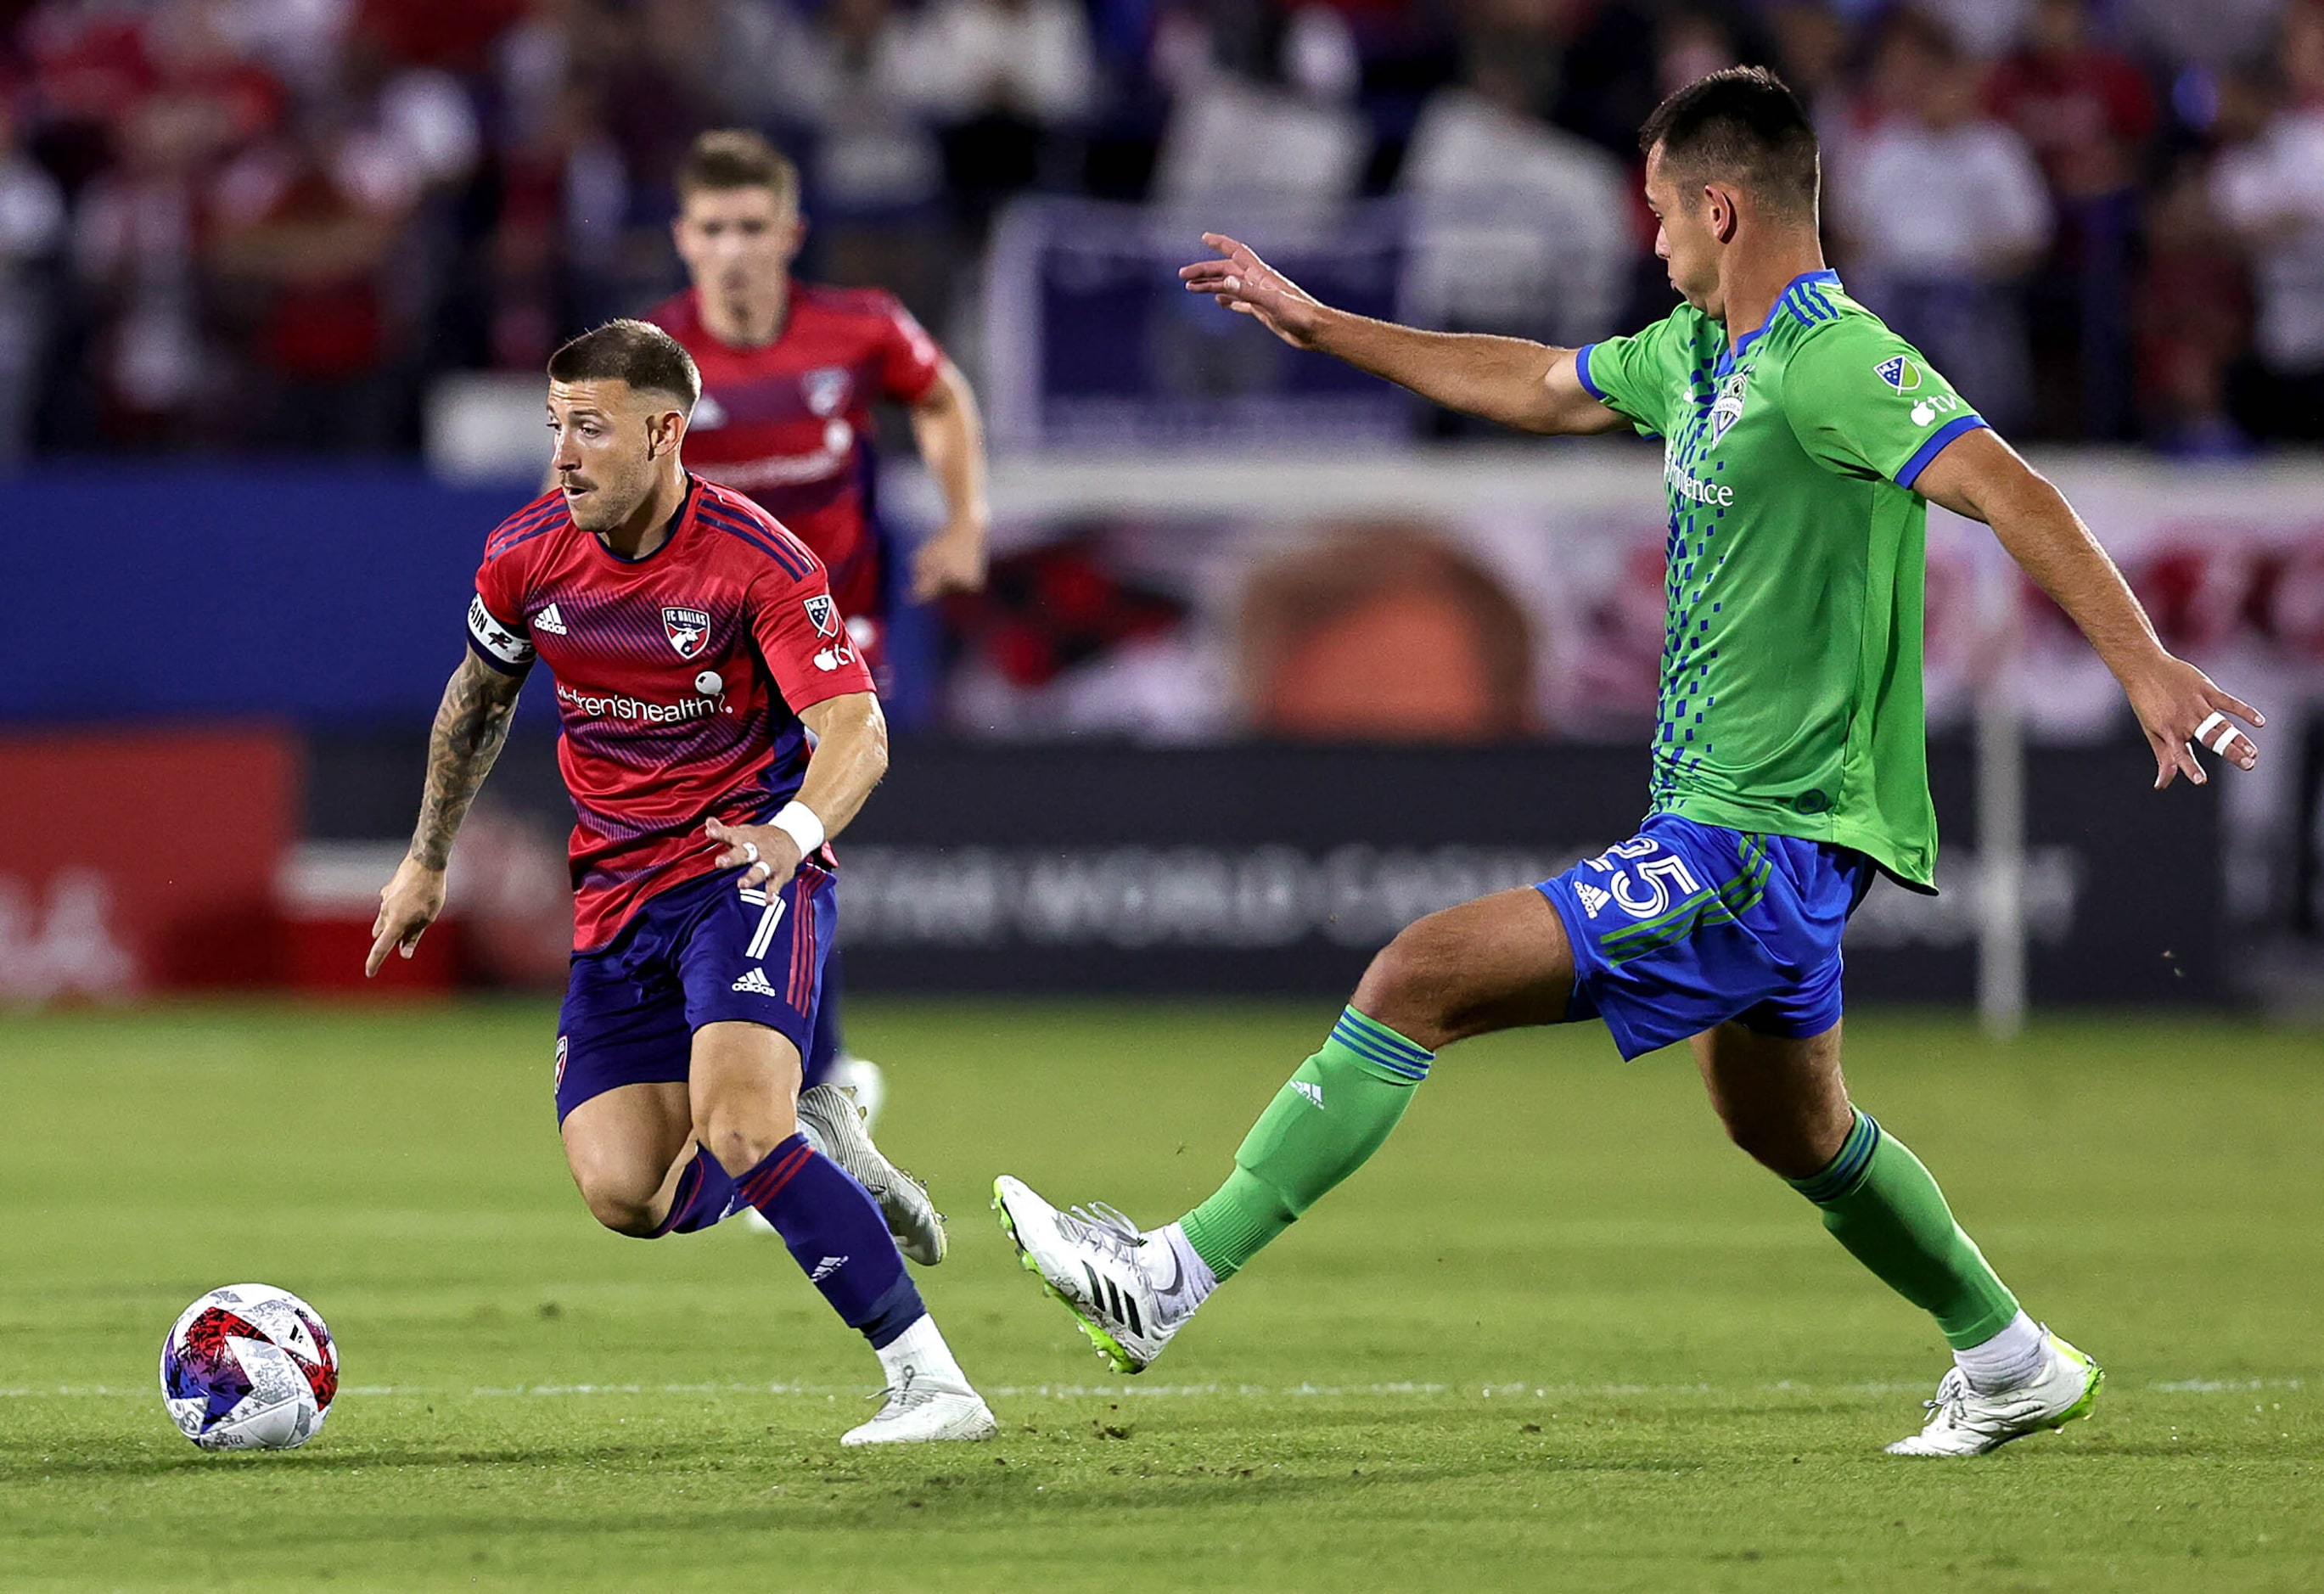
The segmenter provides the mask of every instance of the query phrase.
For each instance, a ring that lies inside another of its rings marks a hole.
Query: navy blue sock
[[[656,1236],[677,1232],[693,1232],[710,1228],[721,1221],[732,1209],[735,1187],[733,1180],[707,1150],[697,1146],[694,1157],[681,1173],[669,1211]]]
[[[844,1322],[865,1334],[875,1349],[884,1348],[925,1313],[925,1308],[874,1200],[853,1177],[795,1134],[733,1182],[745,1201],[761,1212],[779,1232],[796,1260]]]

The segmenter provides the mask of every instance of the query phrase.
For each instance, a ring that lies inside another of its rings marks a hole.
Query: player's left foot
[[[2090,1414],[2104,1382],[2104,1370],[2086,1354],[2045,1329],[2047,1352],[2043,1368],[2033,1379],[2014,1388],[1986,1396],[1974,1391],[1959,1368],[1950,1370],[1941,1382],[1935,1399],[1925,1403],[1929,1416],[1923,1432],[1886,1446],[1887,1453],[1912,1456],[1970,1456],[1983,1454],[2031,1433],[2057,1429]]]
[[[865,1187],[879,1205],[899,1249],[910,1261],[932,1267],[944,1260],[948,1244],[943,1214],[937,1212],[923,1184],[889,1160],[871,1139],[857,1101],[835,1085],[825,1083],[801,1092],[797,1109],[800,1123],[816,1145]]]
[[[988,1405],[973,1389],[918,1377],[908,1371],[885,1392],[882,1406],[872,1419],[845,1433],[840,1442],[846,1446],[951,1441],[985,1441],[996,1436],[1000,1424]]]

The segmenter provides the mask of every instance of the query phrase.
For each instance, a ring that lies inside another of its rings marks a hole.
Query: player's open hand
[[[2155,789],[2166,788],[2182,772],[2195,785],[2206,784],[2209,779],[2194,750],[2199,746],[2248,771],[2257,763],[2258,749],[2254,737],[2230,722],[2230,714],[2254,729],[2265,726],[2264,715],[2221,690],[2199,668],[2165,653],[2151,669],[2126,685],[2131,704],[2158,760]]]
[[[911,598],[924,604],[951,592],[974,592],[982,590],[986,581],[988,558],[982,526],[965,521],[948,525],[917,548],[912,559]]]
[[[1225,235],[1205,233],[1202,242],[1218,251],[1222,258],[1198,262],[1182,267],[1178,272],[1187,291],[1212,295],[1218,303],[1238,313],[1253,316],[1285,341],[1303,349],[1313,347],[1326,308],[1260,259],[1249,246]]]
[[[706,834],[724,846],[714,863],[720,868],[742,868],[742,885],[754,888],[770,880],[788,880],[797,871],[802,857],[797,843],[787,831],[773,826],[728,825],[714,816],[705,823]]]
[[[392,949],[410,959],[426,928],[440,915],[446,900],[446,875],[443,870],[429,868],[407,855],[381,895],[381,907],[373,926],[374,938],[366,961],[365,978],[374,977]]]

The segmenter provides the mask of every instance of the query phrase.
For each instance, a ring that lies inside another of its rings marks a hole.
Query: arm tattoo
[[[469,656],[448,682],[432,727],[422,803],[409,856],[425,867],[440,871],[447,866],[452,843],[469,807],[506,741],[523,679],[502,675]]]

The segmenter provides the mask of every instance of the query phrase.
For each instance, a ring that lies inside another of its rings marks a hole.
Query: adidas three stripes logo
[[[1084,1271],[1088,1282],[1091,1304],[1093,1309],[1108,1311],[1118,1321],[1125,1323],[1132,1334],[1143,1334],[1142,1320],[1134,1299],[1123,1294],[1111,1280],[1102,1278],[1087,1262],[1083,1262]]]

